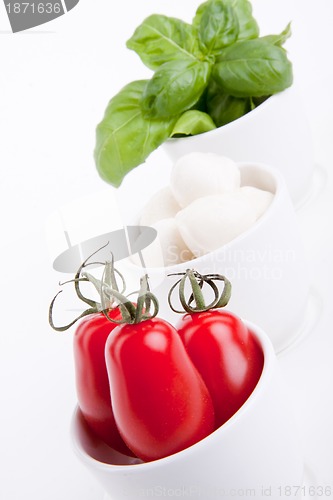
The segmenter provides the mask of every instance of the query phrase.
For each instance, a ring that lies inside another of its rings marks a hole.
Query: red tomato
[[[254,337],[241,320],[229,312],[220,310],[209,310],[211,311],[187,314],[183,317],[177,328],[189,356],[201,375],[209,391],[213,401],[217,426],[221,426],[241,407],[251,394],[257,383],[262,372],[264,359],[262,351]]]
[[[102,313],[97,313],[85,317],[78,326],[74,336],[74,353],[76,384],[78,403],[83,415],[89,426],[97,436],[99,436],[103,441],[116,450],[126,454],[132,454],[128,449],[121,438],[116,425],[111,404],[110,390],[104,355],[105,345],[107,339],[111,331],[116,325],[111,323]],[[122,318],[118,309],[114,309],[109,314],[110,317],[117,320]]]
[[[188,356],[175,328],[164,320],[153,318],[137,324],[126,324],[116,327],[109,336],[106,343],[105,357],[109,378],[115,418],[121,435],[129,448],[142,460],[149,461],[164,457],[184,449],[204,438],[214,430],[215,422],[212,400],[204,383]]]

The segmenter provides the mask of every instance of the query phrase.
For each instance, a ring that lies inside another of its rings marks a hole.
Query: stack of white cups
[[[224,274],[232,281],[233,293],[227,308],[244,319],[256,336],[264,352],[264,369],[258,385],[248,400],[230,420],[205,439],[187,449],[166,458],[147,463],[134,463],[115,452],[111,453],[91,435],[78,411],[74,413],[71,431],[75,451],[82,462],[104,486],[107,500],[136,500],[141,497],[184,496],[214,500],[221,498],[261,498],[268,496],[275,500],[290,497],[289,486],[299,485],[299,491],[292,493],[295,498],[304,498],[304,486],[309,480],[309,468],[304,456],[303,444],[298,433],[297,413],[279,359],[283,352],[286,356],[309,333],[316,319],[316,315],[304,245],[298,222],[296,211],[309,198],[315,173],[309,130],[296,93],[292,88],[269,99],[249,114],[221,128],[195,137],[170,140],[165,149],[174,163],[180,156],[194,151],[219,154],[230,158],[237,163],[241,177],[241,185],[254,187],[273,193],[273,200],[259,219],[241,234],[219,248],[186,262],[168,266],[145,267],[130,259],[122,260],[131,253],[132,242],[126,239],[127,248],[117,256],[127,276],[137,283],[144,272],[148,273],[152,290],[160,301],[160,315],[174,324],[176,318],[165,300],[174,279],[169,274],[182,272],[190,267],[203,274],[214,273]],[[93,246],[104,241],[109,233],[125,229],[113,199],[113,219],[87,236],[79,235],[68,249],[70,218],[55,216],[50,234],[54,235],[54,220],[62,227],[63,241],[57,245],[52,242],[54,266],[58,271],[73,272],[80,258],[86,258]],[[66,212],[75,213],[72,208]]]

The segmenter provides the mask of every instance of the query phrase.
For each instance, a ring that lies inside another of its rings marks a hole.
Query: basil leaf
[[[205,7],[202,12],[198,32],[200,47],[204,53],[213,54],[218,54],[225,47],[233,43],[237,40],[239,29],[238,20],[234,12],[233,8],[225,4],[223,0],[212,0],[205,4]]]
[[[116,187],[120,185],[123,179],[128,172],[143,162],[149,155],[154,150],[169,137],[177,118],[172,118],[161,120],[150,120],[143,116],[140,104],[142,93],[147,83],[147,79],[133,82],[127,85],[116,95],[112,98],[108,105],[103,119],[97,127],[96,134],[96,144],[94,154],[97,169],[101,177],[106,181]]]
[[[195,59],[199,52],[198,41],[196,37],[194,28],[181,20],[161,15],[154,14],[145,19],[141,25],[136,29],[133,35],[127,42],[127,48],[134,50],[138,54],[145,65],[154,70],[166,62],[180,58],[183,59],[187,57]]]
[[[280,34],[276,35],[268,35],[260,38],[263,40],[274,45],[282,46],[291,35],[292,34],[291,29],[291,24],[290,22],[287,26]]]
[[[252,6],[249,0],[223,0],[224,5],[232,8],[238,20],[239,30],[238,36],[238,40],[258,38],[259,34],[259,28],[257,23],[252,14]],[[208,1],[200,5],[197,11],[193,21],[193,25],[198,28],[200,24],[202,16],[207,7],[213,0],[208,0]]]
[[[250,98],[244,98],[234,97],[224,93],[213,80],[208,87],[206,101],[207,109],[209,114],[214,121],[217,127],[219,127],[231,122],[241,117],[252,109]]]
[[[231,46],[226,48],[218,59],[218,63],[214,67],[213,76],[217,83],[221,86],[225,93],[238,97],[256,97],[273,94],[281,91],[290,86],[293,80],[292,70],[292,66],[286,55],[286,51],[280,47],[271,44],[261,39],[255,39],[238,42]]]
[[[210,64],[207,62],[189,59],[171,61],[162,65],[148,82],[143,94],[141,105],[146,116],[154,117],[167,117],[177,115],[190,108],[198,101],[207,84],[210,72]]]
[[[225,0],[226,3],[232,6],[238,19],[239,25],[239,31],[238,40],[253,39],[259,37],[259,28],[257,23],[252,14],[252,6],[249,0]]]
[[[185,112],[180,116],[175,125],[172,131],[171,136],[176,137],[186,136],[200,134],[212,130],[216,128],[215,124],[211,117],[207,113],[197,110],[190,110]]]

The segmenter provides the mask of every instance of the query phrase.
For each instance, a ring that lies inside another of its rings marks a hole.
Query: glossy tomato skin
[[[189,356],[201,375],[211,395],[214,405],[217,427],[221,426],[241,407],[248,398],[257,384],[262,372],[264,361],[263,351],[253,335],[239,318],[231,313],[223,310],[211,310],[209,311],[185,315],[176,327]]]
[[[115,418],[122,437],[134,454],[145,461],[156,460],[182,450],[204,438],[215,429],[215,421],[212,400],[204,383],[188,356],[175,328],[164,320],[154,318],[135,325],[123,325],[115,328],[108,338],[106,345],[105,357],[109,376]]]
[[[121,438],[116,425],[111,404],[110,390],[104,355],[106,341],[110,333],[116,325],[111,323],[102,313],[96,313],[88,316],[82,320],[75,331],[73,348],[74,352],[76,386],[78,400],[78,404],[84,417],[90,428],[97,436],[110,446],[118,451],[127,454],[131,454]],[[118,309],[114,309],[109,314],[112,319],[120,319],[120,314]]]

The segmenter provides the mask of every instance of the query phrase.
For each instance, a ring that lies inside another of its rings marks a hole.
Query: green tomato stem
[[[231,295],[231,283],[226,277],[218,274],[202,275],[194,270],[187,269],[185,273],[179,273],[175,274],[183,276],[171,287],[168,296],[169,305],[174,312],[179,313],[194,313],[207,311],[213,309],[225,307],[229,302]],[[208,285],[214,294],[213,300],[207,305],[206,304],[202,290],[204,284]],[[178,311],[174,306],[172,300],[173,293],[179,285],[178,297],[183,309]],[[192,290],[190,297],[186,299],[185,287],[188,279]],[[218,287],[213,281],[223,282],[224,284],[222,292],[221,293]],[[195,302],[195,307],[191,306],[191,302]]]
[[[69,283],[74,283],[75,291],[78,298],[83,302],[91,306],[84,311],[76,318],[68,324],[63,326],[55,326],[53,319],[53,314],[54,304],[61,291],[56,294],[49,307],[49,323],[52,328],[57,331],[65,331],[75,324],[78,320],[88,315],[102,312],[108,319],[110,310],[113,308],[115,300],[115,294],[119,292],[119,288],[117,283],[116,274],[120,277],[122,284],[122,294],[125,290],[125,282],[123,276],[114,267],[114,258],[111,252],[111,261],[103,262],[88,262],[92,257],[101,250],[105,248],[110,243],[107,243],[89,256],[80,266],[75,275],[75,278],[59,284],[62,286]],[[101,303],[84,296],[79,285],[83,282],[89,282],[95,287],[101,299]],[[83,270],[87,267],[93,265],[99,265],[104,266],[103,276],[101,280],[97,279],[89,273]],[[123,305],[123,316],[131,322],[135,316],[135,310],[130,307],[130,302],[126,299],[128,303],[127,307]],[[112,287],[113,293],[108,296],[105,295],[104,290],[107,287]]]
[[[108,319],[112,322],[120,324],[137,324],[154,317],[158,314],[159,306],[157,298],[149,291],[148,276],[144,275],[140,281],[140,289],[138,292],[137,304],[136,305],[121,293],[109,287],[104,287],[103,292],[107,296],[113,296],[116,300],[120,309],[122,317],[120,320],[116,320],[109,318]],[[153,310],[151,310],[151,306],[153,306]]]

